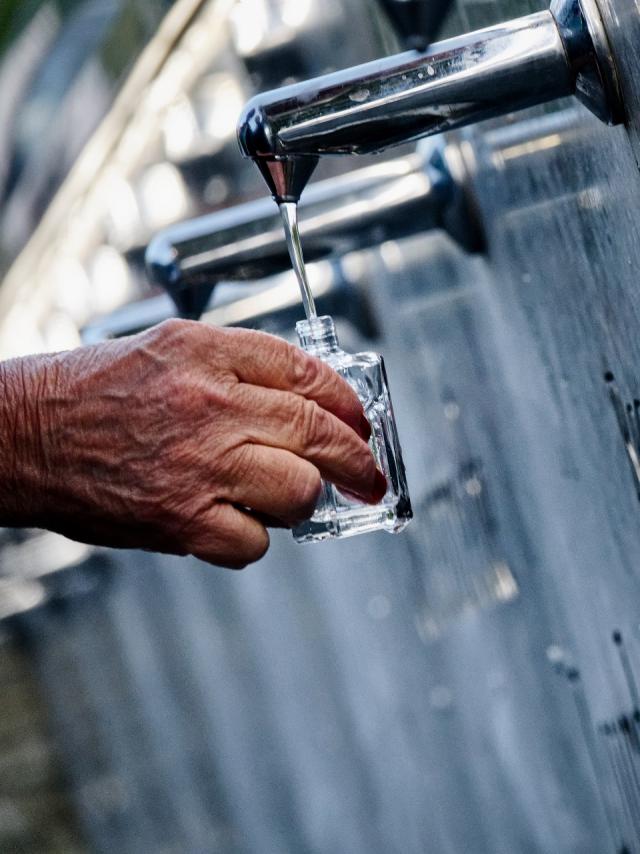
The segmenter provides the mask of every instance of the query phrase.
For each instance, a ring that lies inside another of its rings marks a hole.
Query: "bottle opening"
[[[306,350],[317,351],[327,351],[338,347],[338,342],[333,317],[324,315],[326,316],[317,317],[303,320],[296,322],[296,329],[302,348]]]

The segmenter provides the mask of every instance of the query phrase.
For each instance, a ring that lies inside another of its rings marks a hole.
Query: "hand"
[[[0,463],[0,524],[22,524],[46,528],[94,544],[194,555],[210,563],[237,568],[259,559],[270,545],[265,524],[291,525],[311,516],[319,495],[322,477],[367,502],[377,503],[387,487],[366,443],[371,432],[357,397],[345,381],[319,360],[269,334],[233,329],[217,329],[199,323],[171,320],[137,336],[46,357],[36,356],[0,364],[0,387],[5,387],[0,409],[0,449],[12,464]]]

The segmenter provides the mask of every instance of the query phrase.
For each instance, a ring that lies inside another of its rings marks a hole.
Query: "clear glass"
[[[370,446],[379,467],[387,479],[388,489],[382,501],[376,505],[364,504],[343,495],[330,483],[325,482],[318,504],[311,519],[294,528],[293,535],[297,542],[316,542],[331,538],[341,538],[379,530],[396,533],[404,529],[413,516],[407,486],[404,466],[391,402],[383,359],[379,354],[367,352],[350,355],[339,348],[333,319],[327,316],[297,322],[296,328],[302,348],[322,359],[346,379],[359,396],[372,429]]]

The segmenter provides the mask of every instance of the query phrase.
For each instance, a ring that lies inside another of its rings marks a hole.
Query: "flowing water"
[[[283,222],[286,241],[293,268],[297,278],[307,319],[312,319],[317,317],[314,300],[307,276],[299,235],[297,212],[297,203],[283,202],[279,206]]]

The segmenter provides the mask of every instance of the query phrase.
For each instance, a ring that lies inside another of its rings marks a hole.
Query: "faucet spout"
[[[374,247],[387,240],[399,239],[437,228],[445,229],[466,251],[479,251],[485,245],[470,186],[474,167],[464,148],[452,142],[448,145],[428,143],[412,154],[357,170],[349,174],[319,182],[309,189],[300,206],[300,229],[307,261],[339,258],[352,251]],[[146,260],[150,277],[170,294],[182,316],[196,318],[201,315],[217,282],[254,281],[290,270],[290,260],[279,213],[269,199],[265,198],[169,227],[154,238],[147,249]]]
[[[276,201],[299,198],[305,170],[311,172],[319,156],[327,154],[364,154],[575,93],[599,118],[613,125],[623,119],[620,91],[605,32],[595,0],[554,0],[551,9],[435,44],[424,51],[410,51],[256,96],[246,105],[237,131],[242,153],[257,163],[264,176],[276,173],[280,182],[268,182]],[[288,181],[283,164],[293,160],[296,182]]]

